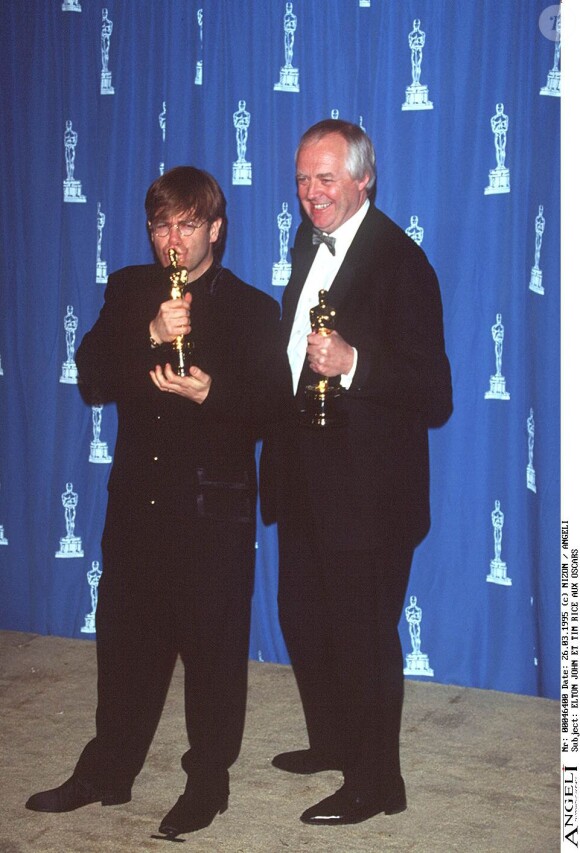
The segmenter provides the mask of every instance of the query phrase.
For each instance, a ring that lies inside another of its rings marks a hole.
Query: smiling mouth
[[[314,209],[315,210],[319,210],[317,211],[328,209],[326,208],[330,207],[330,203],[325,203],[323,204],[314,204],[312,205]]]

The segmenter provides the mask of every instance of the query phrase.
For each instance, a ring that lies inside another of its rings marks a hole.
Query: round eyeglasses
[[[183,221],[173,224],[162,221],[159,222],[149,223],[149,227],[152,233],[157,237],[167,237],[173,228],[177,229],[181,237],[190,237],[198,229],[202,227],[206,222],[195,223],[190,221]]]

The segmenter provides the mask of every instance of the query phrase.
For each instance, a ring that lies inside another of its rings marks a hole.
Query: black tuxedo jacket
[[[169,347],[150,348],[149,324],[170,293],[169,272],[156,265],[131,266],[110,275],[102,310],[93,328],[84,336],[76,355],[80,389],[86,402],[93,404],[115,401],[118,411],[118,434],[108,490],[126,495],[132,506],[152,500],[186,501],[188,508],[195,504],[203,514],[253,520],[255,500],[255,447],[273,413],[282,387],[280,372],[287,370],[279,336],[279,305],[274,299],[236,278],[230,271],[214,264],[202,277],[187,287],[192,292],[191,319],[194,363],[212,376],[212,383],[207,399],[201,404],[156,389],[148,370],[171,359]]]
[[[329,290],[327,301],[337,312],[336,331],[358,351],[358,363],[351,387],[342,393],[340,404],[346,416],[345,426],[316,429],[289,423],[279,439],[268,446],[267,463],[271,467],[270,482],[279,481],[273,502],[266,505],[266,515],[292,514],[292,501],[284,501],[285,483],[298,472],[305,485],[305,494],[325,547],[339,549],[365,549],[379,546],[385,535],[395,534],[416,545],[426,534],[430,525],[428,428],[442,426],[452,413],[450,366],[445,352],[441,299],[437,277],[421,248],[377,208],[371,205]],[[297,303],[316,251],[327,251],[326,246],[312,246],[312,226],[307,220],[300,225],[292,252],[292,274],[283,297],[282,329],[284,344],[288,343]],[[300,382],[317,381],[320,377],[306,369]],[[297,389],[296,406],[301,408],[302,388]]]

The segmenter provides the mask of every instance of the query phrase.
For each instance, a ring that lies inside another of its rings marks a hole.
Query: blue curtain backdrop
[[[214,173],[226,193],[230,226],[225,263],[244,279],[280,299],[287,276],[286,238],[292,243],[300,217],[295,189],[293,155],[299,136],[312,123],[332,115],[362,124],[374,141],[378,157],[377,205],[420,242],[440,276],[456,410],[447,426],[431,434],[433,530],[416,553],[401,631],[408,677],[550,697],[559,697],[559,609],[560,97],[556,7],[539,0],[293,0],[108,0],[4,0],[1,9],[1,163],[0,488],[0,628],[92,639],[101,560],[100,541],[116,427],[115,408],[93,409],[82,404],[76,384],[73,353],[100,310],[107,274],[120,267],[150,260],[143,205],[146,188],[164,169],[192,163]],[[256,660],[288,662],[276,613],[277,553],[275,529],[259,528],[251,655]],[[291,215],[290,227],[277,218],[285,211]]]

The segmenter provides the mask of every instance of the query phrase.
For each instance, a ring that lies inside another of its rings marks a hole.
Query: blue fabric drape
[[[457,0],[293,0],[198,0],[110,0],[106,7],[87,0],[5,0],[0,11],[2,136],[0,378],[0,628],[91,638],[108,474],[115,441],[116,415],[112,405],[96,412],[82,403],[68,361],[100,310],[107,272],[150,259],[143,206],[146,189],[159,172],[186,162],[214,173],[228,198],[229,234],[224,262],[241,277],[280,299],[282,286],[273,283],[275,265],[284,259],[278,216],[285,205],[291,215],[290,246],[301,217],[294,184],[294,149],[303,130],[331,114],[362,124],[376,144],[378,163],[377,205],[404,228],[422,228],[416,235],[440,276],[456,410],[448,425],[432,434],[432,531],[416,552],[409,590],[409,607],[400,624],[408,677],[552,697],[559,696],[559,383],[560,104],[554,34],[539,19],[547,5],[539,0],[461,2]],[[251,647],[252,658],[285,663],[288,659],[276,616],[276,530],[259,527]],[[498,161],[491,121],[501,104],[509,120],[504,151],[510,192],[485,192]],[[426,36],[418,68],[428,109],[403,109],[413,74],[409,36],[415,28]],[[233,183],[234,163],[240,159],[234,116],[242,102],[249,115],[245,160],[251,183]],[[485,397],[498,370],[492,329],[499,313],[503,329],[501,372],[507,397]],[[495,529],[491,516],[498,503],[504,526]],[[64,136],[75,132],[67,168]]]

